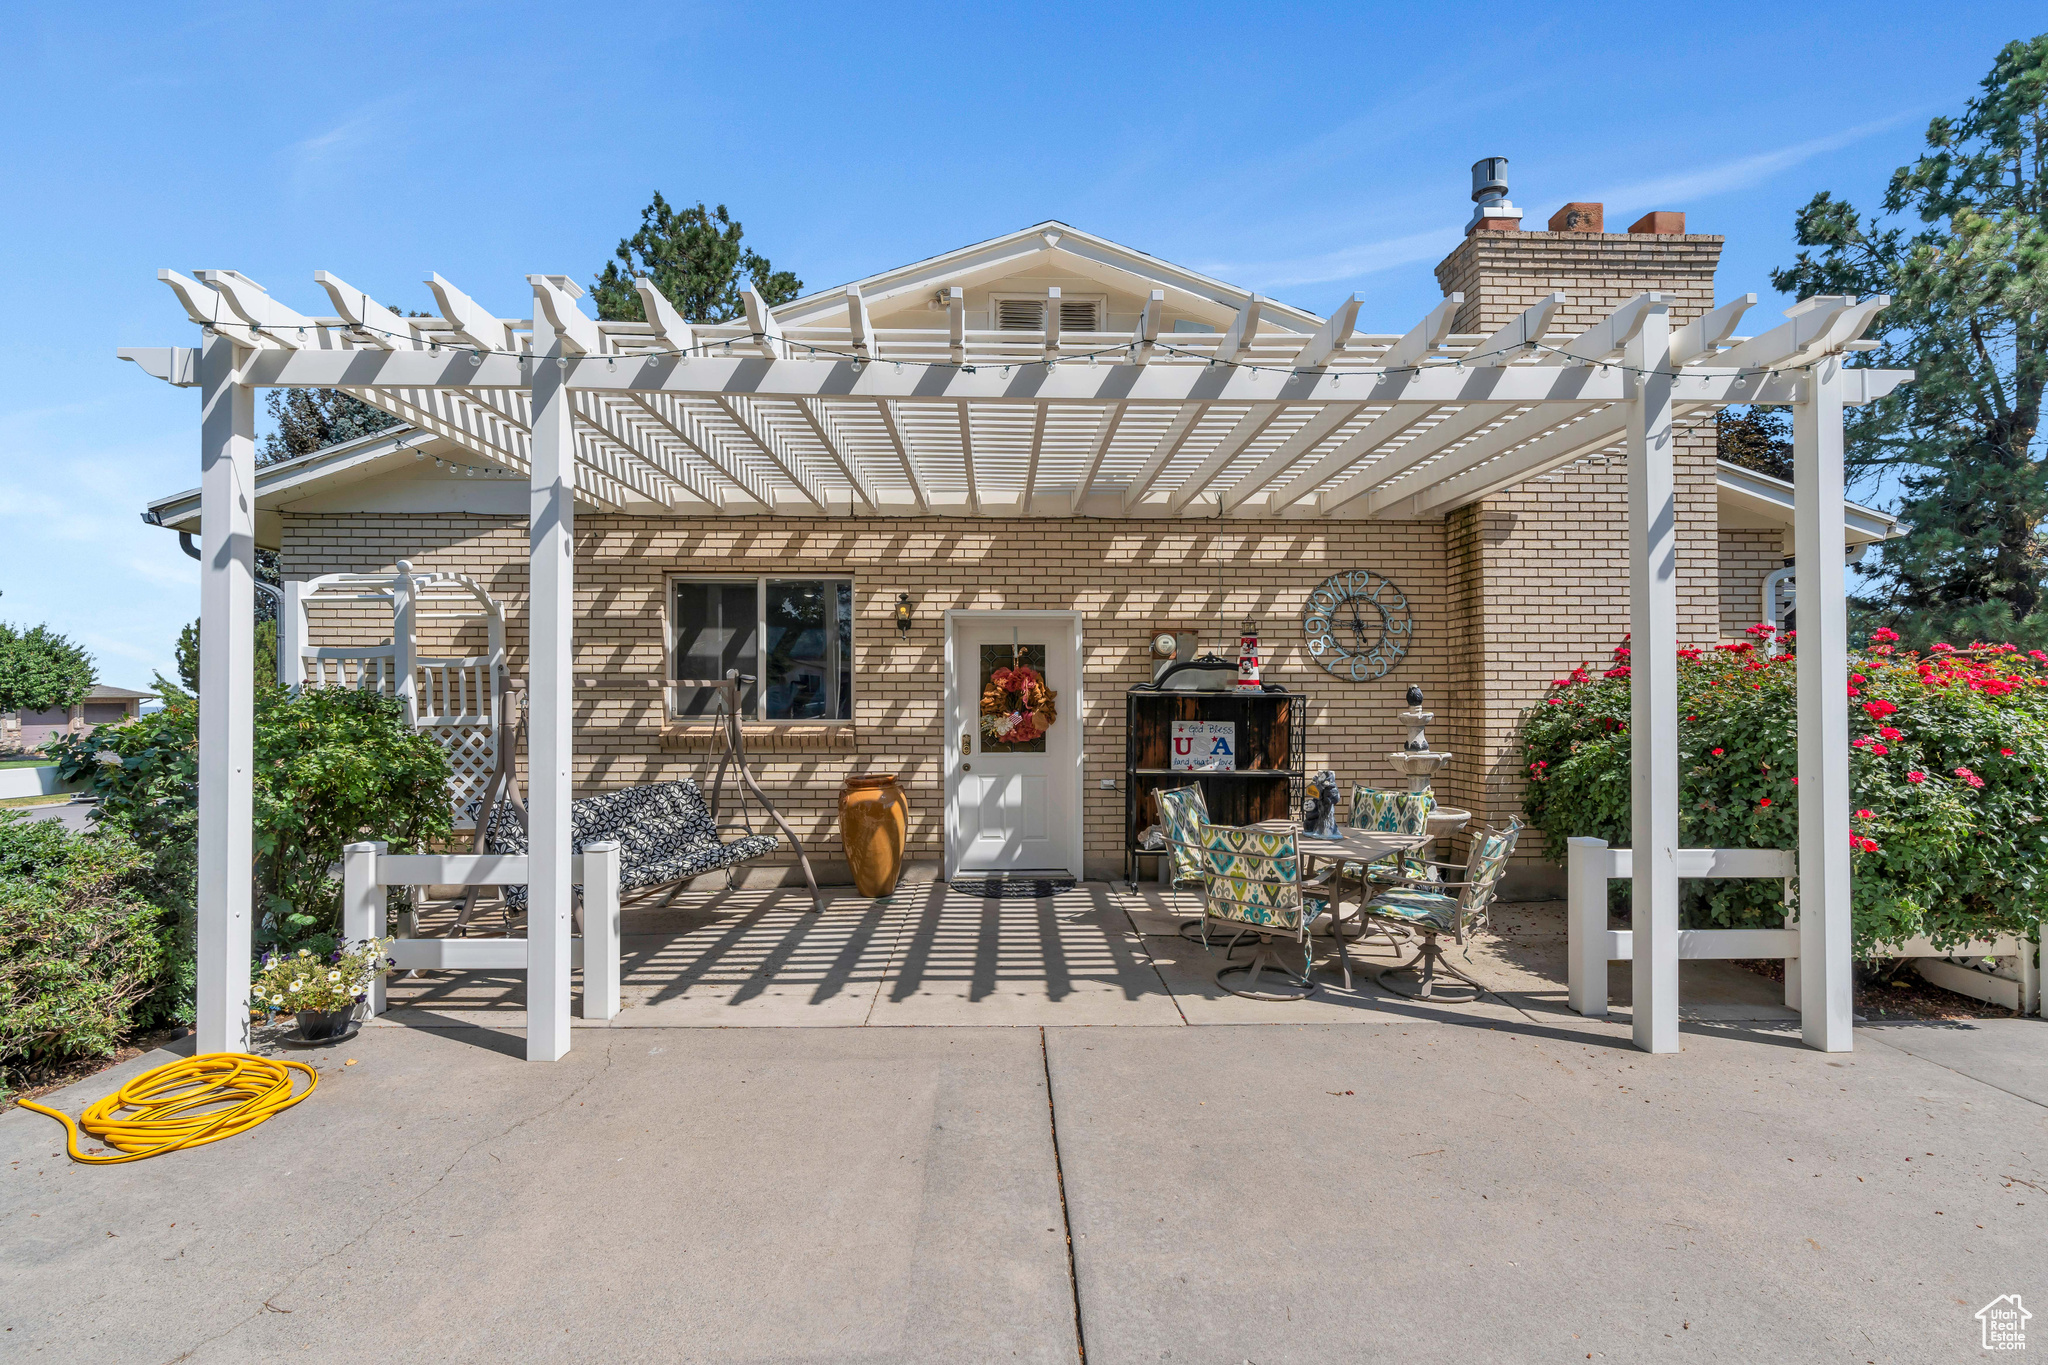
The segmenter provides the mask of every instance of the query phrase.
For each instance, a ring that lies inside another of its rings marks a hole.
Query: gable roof
[[[1050,268],[1094,279],[1106,285],[1138,293],[1164,287],[1168,310],[1196,315],[1221,328],[1253,296],[1251,292],[1053,219],[853,281],[870,307],[923,299],[941,287],[982,285],[1035,268]],[[834,325],[844,317],[846,283],[808,294],[771,310],[784,325]],[[1262,298],[1262,318],[1286,331],[1313,332],[1325,319],[1309,311]]]

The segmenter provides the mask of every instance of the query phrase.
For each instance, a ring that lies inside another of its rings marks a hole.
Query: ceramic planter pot
[[[909,807],[895,774],[847,777],[838,798],[840,836],[851,865],[856,886],[862,896],[877,897],[892,895],[901,873],[906,842]]]
[[[353,1020],[355,1009],[351,1006],[344,1009],[295,1012],[300,1038],[310,1042],[329,1041],[345,1034]]]

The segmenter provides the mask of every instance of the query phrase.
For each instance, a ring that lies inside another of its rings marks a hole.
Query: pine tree
[[[642,213],[642,225],[633,236],[620,240],[614,257],[594,280],[592,295],[600,319],[644,321],[643,305],[634,284],[635,277],[648,277],[687,322],[716,323],[730,320],[743,312],[742,277],[751,281],[767,304],[774,306],[799,296],[803,284],[792,272],[775,270],[767,258],[742,245],[743,229],[722,204],[708,211],[703,203],[676,212],[658,192]]]
[[[1915,369],[1917,380],[1882,402],[1854,412],[1847,430],[1851,473],[1898,479],[1906,535],[1883,546],[1873,591],[1855,600],[1861,621],[1894,626],[1910,645],[1979,640],[2048,644],[2048,571],[2043,552],[2044,521],[2048,521],[2048,454],[2037,443],[2048,352],[2048,34],[2006,45],[1960,118],[1937,117],[1926,132],[1927,154],[1893,174],[1880,215],[1866,216],[1824,191],[1799,211],[1795,234],[1804,251],[1773,282],[1787,294],[1892,294],[1894,302],[1879,317],[1881,349],[1867,357],[1879,366]],[[1912,218],[1925,225],[1908,236]]]
[[[257,464],[266,466],[395,426],[399,419],[349,394],[335,390],[275,389],[266,392],[266,412],[274,427],[265,436],[257,452]]]
[[[1717,454],[1719,459],[1789,482],[1793,479],[1793,445],[1789,410],[1781,407],[1751,407],[1722,409],[1717,415]]]

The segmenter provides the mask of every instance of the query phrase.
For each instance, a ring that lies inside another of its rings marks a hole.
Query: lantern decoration
[[[1248,622],[1241,633],[1238,656],[1238,674],[1235,689],[1242,692],[1258,692],[1262,690],[1259,638],[1254,624]]]

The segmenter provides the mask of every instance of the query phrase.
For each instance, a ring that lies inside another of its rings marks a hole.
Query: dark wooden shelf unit
[[[1159,820],[1152,792],[1192,785],[1201,786],[1211,822],[1236,825],[1295,816],[1303,800],[1308,697],[1292,692],[1164,692],[1133,688],[1126,693],[1126,873],[1135,881],[1138,856],[1158,852],[1138,848],[1139,833]],[[1201,772],[1172,769],[1170,755],[1171,724],[1175,720],[1235,723],[1238,768],[1230,771]]]

